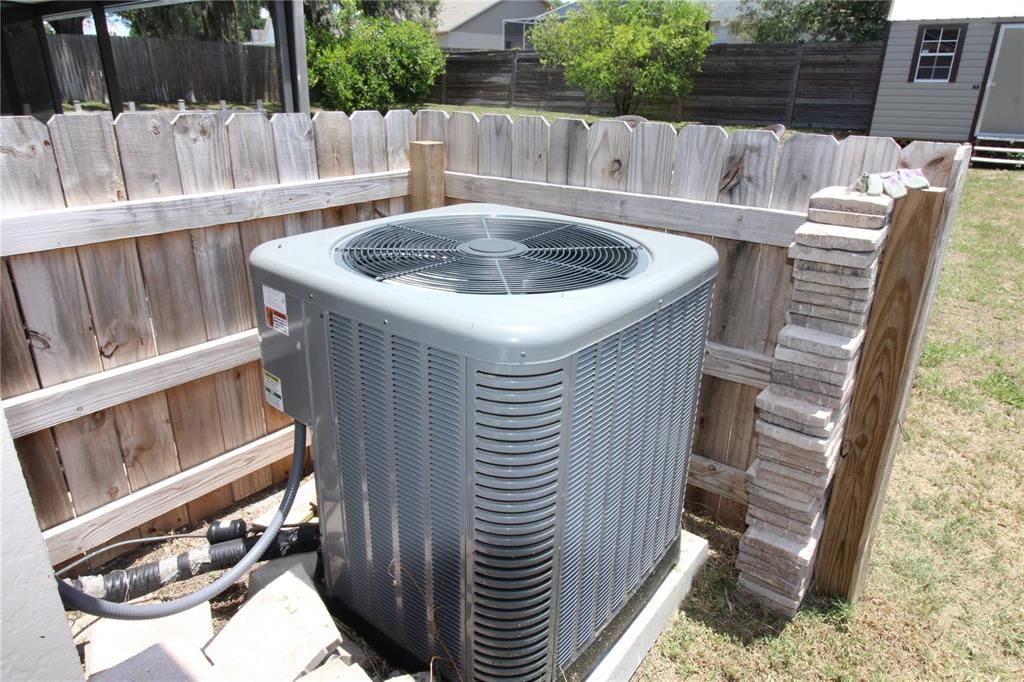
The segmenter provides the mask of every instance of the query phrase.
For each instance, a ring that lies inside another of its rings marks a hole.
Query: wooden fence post
[[[865,584],[870,553],[901,431],[899,424],[904,414],[917,360],[918,339],[923,335],[929,296],[935,289],[929,285],[941,264],[941,252],[949,226],[940,221],[946,190],[912,191],[897,203],[880,267],[845,438],[846,452],[837,469],[819,547],[816,584],[817,592],[857,600]]]
[[[803,42],[797,43],[797,49],[788,98],[787,109],[784,123],[788,127],[792,127],[793,112],[795,107],[795,103],[799,90],[799,81],[803,58],[804,46]]]
[[[435,141],[418,141],[409,143],[410,187],[410,210],[414,211],[445,206],[445,196],[444,158],[445,154],[444,143]]]

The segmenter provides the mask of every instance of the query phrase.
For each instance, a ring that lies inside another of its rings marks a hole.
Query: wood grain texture
[[[900,146],[891,138],[852,135],[839,143],[834,163],[830,184],[847,186],[851,184],[865,172],[874,173],[897,169],[900,156]]]
[[[4,180],[0,185],[0,203],[5,214],[51,208],[65,205],[49,131],[47,127],[33,116],[2,116],[0,120],[0,175]]]
[[[948,143],[917,140],[913,141],[901,150],[898,164],[899,168],[921,169],[933,187],[949,187],[954,158],[962,145],[955,143]]]
[[[300,112],[274,114],[270,122],[273,138],[276,157],[276,168],[281,183],[307,181],[318,177],[316,155],[312,122],[308,114]]]
[[[112,410],[102,410],[86,417],[67,422],[54,427],[55,438],[59,448],[65,476],[77,514],[82,514],[131,493],[122,460],[119,443]]]
[[[170,117],[163,113],[153,112],[124,112],[118,116],[114,123],[114,127],[127,195],[129,199],[135,200],[180,195],[182,191],[172,126]]]
[[[636,193],[656,195],[668,195],[672,184],[672,172],[677,138],[675,129],[668,123],[642,122],[633,130],[631,156],[627,179],[627,190]]]
[[[779,144],[778,138],[773,132],[764,130],[738,130],[729,139],[728,150],[719,183],[719,201],[723,203],[764,207],[769,206],[775,167],[775,159]]]
[[[444,144],[431,141],[418,141],[410,144],[411,181],[410,186],[410,210],[417,211],[444,206],[445,201]]]
[[[235,187],[272,184],[278,181],[293,182],[315,179],[317,175],[311,120],[304,114],[277,114],[271,122],[261,113],[233,115],[227,122],[227,132],[232,164],[232,177]],[[225,447],[232,448],[268,433],[267,413],[263,406],[262,375],[259,364],[250,362],[216,374],[216,387]],[[303,230],[304,222],[299,214],[239,223],[239,237],[245,265],[252,250],[261,243]],[[241,500],[273,483],[273,475],[269,466],[232,482],[232,494],[235,500]],[[245,267],[246,307],[251,310],[252,284],[249,269]],[[278,420],[272,417],[271,422],[276,425]]]
[[[524,115],[517,118],[512,127],[511,148],[511,178],[543,182],[547,180],[547,160],[550,126],[543,116]]]
[[[387,199],[408,194],[408,171],[387,171],[382,173],[345,178],[332,178],[296,184],[237,190],[213,191],[204,194],[108,205],[17,214],[4,219],[5,239],[0,244],[2,255],[30,253],[104,241],[170,232],[347,205],[352,203]]]
[[[117,154],[112,122],[107,113],[91,114],[59,114],[52,117],[48,125],[67,205],[79,206],[123,201],[127,199],[120,163]]]
[[[486,114],[480,118],[479,131],[479,150],[478,173],[485,176],[510,177],[512,157],[512,121],[508,115]]]
[[[194,302],[200,293],[191,238],[187,231],[139,238],[135,242],[157,352],[166,353],[206,340],[205,327],[198,323]],[[183,193],[171,116],[140,113],[122,113],[115,122],[115,134],[129,201],[174,197]],[[123,457],[130,485],[134,490],[181,470],[166,393],[155,392],[147,395],[125,395],[123,400],[108,399],[102,407],[113,407],[115,422],[119,431]],[[151,519],[141,532],[146,533],[150,527],[174,528],[189,520],[187,508],[180,505],[163,516]],[[124,371],[119,368],[80,381],[89,383],[113,380]],[[70,382],[61,393],[73,398],[75,382]],[[160,360],[153,357],[124,367]],[[94,412],[81,405],[83,414]],[[143,400],[123,402],[138,397]]]
[[[249,409],[245,397],[237,393],[237,385],[232,376],[222,373],[193,383],[197,390],[189,393],[180,386],[167,393],[182,469],[224,452],[229,432],[233,438],[246,429],[257,438],[265,425],[262,409],[257,413]],[[191,231],[202,310],[207,339],[214,339],[242,331],[255,325],[247,280],[247,270],[237,224],[227,224]],[[178,114],[173,123],[183,189],[186,193],[234,188],[227,131],[223,120],[213,114]],[[190,518],[197,520],[235,501],[231,489],[219,491],[189,505]],[[258,373],[258,369],[252,366],[248,373]]]
[[[708,493],[712,493],[740,504],[746,504],[747,499],[746,482],[746,471],[696,454],[690,455],[687,479],[687,485],[696,487]]]
[[[439,110],[422,109],[415,114],[417,131],[416,139],[420,141],[433,141],[446,142],[447,124],[449,118],[447,112]]]
[[[703,374],[754,387],[765,388],[770,382],[772,356],[770,355],[736,348],[713,342],[707,342],[703,367]]]
[[[589,138],[589,128],[583,120],[562,118],[555,121],[550,130],[549,139],[547,182],[553,184],[581,186],[586,185],[587,153],[587,146]]]
[[[311,119],[307,113],[295,112],[275,114],[271,120],[278,176],[281,183],[304,182],[318,179],[316,153]],[[335,224],[337,211],[333,208],[322,211],[311,211],[285,215],[281,221],[285,235],[291,235],[321,229],[326,224]],[[244,225],[239,227],[242,231],[243,245],[247,255],[251,250],[250,241],[246,241]]]
[[[74,511],[56,449],[53,434],[50,430],[44,430],[15,439],[15,447],[41,530],[46,529],[74,517]]]
[[[728,149],[728,136],[724,129],[718,126],[708,126],[691,124],[684,127],[678,134],[675,167],[670,193],[674,197],[704,201],[717,201],[721,177]]]
[[[414,115],[409,110],[390,110],[384,118],[387,146],[387,169],[392,170],[401,170],[409,168],[409,144],[416,139],[416,128]],[[394,216],[403,213],[407,210],[407,201],[405,197],[390,199],[389,206],[389,213]]]
[[[312,122],[318,174],[320,178],[332,178],[354,175],[352,151],[351,122],[345,112],[326,112],[322,111],[314,115]],[[356,221],[355,205],[347,205],[338,208],[330,209],[324,212],[325,225],[347,224]]]
[[[941,255],[956,207],[945,224],[941,219],[946,192],[942,190],[911,191],[897,202],[881,262],[846,429],[847,455],[839,461],[819,549],[817,568],[817,590],[855,602],[861,595],[867,577],[871,550],[901,432],[900,423],[905,411],[920,349],[918,340],[923,334],[934,280],[941,265]]]
[[[586,185],[591,188],[624,191],[628,191],[627,183],[632,145],[632,131],[624,121],[599,120],[592,125],[589,132],[587,151],[587,168]]]
[[[832,170],[838,143],[832,135],[795,133],[786,140],[781,149],[778,168],[771,195],[770,207],[795,211],[807,211],[810,196],[819,190],[830,185]]]
[[[154,517],[172,510],[183,501],[195,500],[230,483],[235,477],[261,468],[289,453],[292,446],[292,427],[288,427],[207,461],[174,476],[162,480],[135,493],[68,522],[49,529],[44,534],[51,561],[56,564],[98,545],[137,525],[141,520]]]
[[[665,229],[697,235],[717,236],[731,239],[789,247],[796,230],[806,219],[801,213],[718,204],[663,197],[637,195],[629,193],[446,172],[446,192],[448,197],[462,200],[501,203],[626,224]]]
[[[353,140],[353,166],[356,174],[374,173],[388,170],[387,165],[387,144],[384,120],[380,113],[375,111],[357,111],[352,114],[351,121]],[[390,210],[389,203],[384,201],[376,201],[372,205],[364,204],[357,207],[357,216],[360,221],[388,215]]]
[[[29,341],[25,331],[13,286],[9,275],[6,259],[0,263],[2,270],[0,278],[0,346],[4,350],[0,355],[0,397],[8,398],[26,393],[40,388],[29,348]]]
[[[257,360],[260,356],[257,331],[251,329],[240,333],[156,356],[145,360],[40,389],[4,400],[4,408],[14,437],[28,434],[188,382]]]
[[[479,154],[479,121],[476,115],[470,112],[453,112],[447,123],[446,143],[447,169],[458,172],[476,174],[478,170]]]

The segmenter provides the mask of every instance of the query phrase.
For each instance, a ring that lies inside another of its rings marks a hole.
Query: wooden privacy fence
[[[123,99],[141,102],[173,102],[181,98],[191,102],[214,102],[221,99],[240,102],[253,102],[257,99],[278,100],[277,66],[273,48],[269,46],[231,44],[207,41],[175,40],[144,37],[111,37],[111,44]],[[96,37],[87,35],[51,35],[47,37],[61,93],[65,100],[103,101],[107,94]],[[9,52],[19,92],[28,92],[41,86],[30,81],[31,67],[21,59],[30,59],[37,54],[34,50],[18,48],[25,42],[38,40],[34,34],[20,34],[11,37]]]
[[[854,130],[869,129],[883,52],[881,42],[859,44],[835,43],[732,45],[712,45],[705,56],[702,72],[694,77],[694,90],[685,98],[665,97],[649,103],[639,112],[649,117],[666,120],[702,121],[719,124],[759,124],[782,123],[791,127]],[[606,115],[614,113],[610,102],[588,102],[582,91],[565,83],[561,68],[541,66],[537,53],[506,50],[448,52],[447,71],[435,85],[433,100],[439,103],[526,107],[568,112]]]
[[[770,381],[773,350],[791,300],[792,266],[786,251],[806,216],[809,195],[824,186],[849,183],[864,172],[923,166],[934,184],[947,182],[956,145],[916,142],[903,150],[890,138],[794,134],[783,145],[770,130],[742,130],[730,136],[719,127],[645,123],[632,130],[624,122],[562,119],[549,126],[544,119],[422,110],[414,116],[407,111],[339,113],[261,115],[189,113],[170,119],[144,113],[124,113],[112,124],[104,115],[56,115],[46,127],[29,117],[0,118],[3,184],[3,403],[53,560],[59,562],[121,533],[147,532],[199,519],[281,478],[291,430],[286,419],[263,403],[245,255],[258,243],[282,235],[403,211],[410,191],[409,142],[419,140],[443,141],[446,169],[419,176],[417,207],[427,181],[446,200],[495,202],[687,234],[715,246],[720,259],[689,480],[688,503],[737,528],[745,521],[746,471],[755,458],[755,397]]]

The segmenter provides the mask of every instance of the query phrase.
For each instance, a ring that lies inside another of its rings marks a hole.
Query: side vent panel
[[[329,315],[328,330],[337,441],[341,448],[340,467],[349,605],[424,662],[436,657],[435,667],[450,676],[462,667],[464,550],[462,532],[464,427],[464,361],[456,356],[342,317]]]
[[[477,370],[474,377],[474,420],[473,503],[474,525],[472,540],[473,644],[473,678],[483,681],[545,679],[549,676],[556,554],[555,543],[559,496],[559,472],[564,404],[563,369],[526,375],[500,375]]]
[[[681,493],[689,456],[712,287],[711,282],[615,335],[578,352],[575,368],[564,491],[564,538],[558,582],[555,657],[559,670],[569,665],[596,637],[674,543],[680,527]]]

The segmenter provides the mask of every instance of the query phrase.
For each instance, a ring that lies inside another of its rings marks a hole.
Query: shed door
[[[1002,26],[998,38],[993,62],[983,101],[976,135],[989,137],[1008,136],[1024,136],[1024,52],[1024,24],[1008,24]]]

